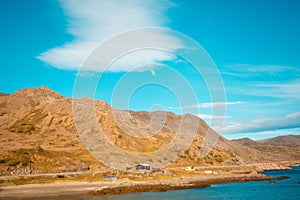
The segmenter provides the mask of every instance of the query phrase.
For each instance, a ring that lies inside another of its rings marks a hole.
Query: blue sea
[[[266,175],[274,177],[283,176],[288,176],[291,178],[284,180],[276,181],[276,184],[269,184],[269,181],[254,182],[234,183],[212,185],[211,188],[183,190],[163,192],[137,193],[121,195],[115,195],[107,197],[96,198],[94,199],[126,200],[136,200],[140,199],[147,200],[194,200],[198,199],[217,200],[242,200],[240,199],[247,200],[269,199],[272,200],[291,200],[300,199],[300,184],[296,184],[300,181],[300,167],[293,167],[293,170],[283,171],[270,171],[265,173]]]
[[[293,167],[292,170],[282,171],[269,171],[264,174],[274,177],[283,176],[288,176],[291,178],[284,180],[276,181],[275,180],[276,184],[269,184],[269,181],[250,182],[238,183],[232,183],[212,185],[212,187],[208,188],[196,189],[182,190],[163,192],[134,193],[128,194],[117,195],[101,196],[89,196],[85,195],[69,196],[45,197],[40,197],[37,199],[51,199],[76,200],[146,200],[195,200],[199,200],[203,199],[212,200],[256,200],[264,199],[273,200],[293,200],[300,199],[300,184],[297,183],[300,182],[300,167]]]

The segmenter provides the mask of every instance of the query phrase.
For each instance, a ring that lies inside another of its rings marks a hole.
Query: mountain
[[[1,92],[0,91],[0,96],[4,96],[9,95],[9,94]]]
[[[298,135],[288,135],[286,136],[279,136],[262,140],[257,140],[255,141],[248,138],[237,139],[232,141],[242,145],[248,146],[250,148],[260,152],[263,157],[268,160],[278,161],[281,160],[300,160],[300,136]]]
[[[99,139],[95,131],[88,133],[84,132],[91,128],[98,129],[87,123],[75,127],[74,120],[77,124],[90,119],[94,114],[98,125],[103,131],[107,140],[117,148],[122,149],[127,152],[136,152],[150,154],[163,148],[167,150],[175,137],[183,141],[176,146],[185,145],[184,140],[175,133],[180,132],[184,134],[192,134],[192,129],[196,131],[195,136],[187,150],[183,152],[178,151],[179,158],[173,162],[171,154],[158,161],[163,162],[171,161],[168,167],[232,165],[243,165],[264,162],[295,159],[295,157],[273,155],[269,152],[264,153],[258,148],[253,148],[235,141],[228,140],[220,136],[215,132],[201,119],[192,115],[176,115],[170,112],[159,111],[155,112],[138,112],[119,110],[112,107],[103,101],[86,98],[78,99],[66,98],[46,87],[22,89],[13,94],[0,97],[0,171],[1,175],[77,171],[103,171],[109,169],[96,159],[89,152],[90,145],[87,150],[83,144],[86,134],[94,134],[94,138],[88,138],[91,144]],[[111,162],[118,163],[125,168],[131,160],[118,157],[115,152],[110,152],[108,148],[96,149],[99,155],[109,154],[108,158]],[[200,156],[203,144],[213,143],[217,142],[213,149],[206,155]],[[93,101],[95,109],[93,113],[88,114],[81,108],[89,108],[89,106],[81,107]],[[77,129],[83,129],[82,134],[78,135]],[[205,136],[210,130],[210,137]],[[186,121],[181,127],[182,120]],[[79,106],[74,107],[73,102]],[[74,112],[80,115],[74,116]]]
[[[300,135],[289,135],[285,136],[279,136],[272,138],[256,141],[259,142],[261,144],[275,146],[292,147],[300,147]]]
[[[33,88],[27,88],[20,90],[10,96],[22,97],[34,99],[38,101],[41,101],[46,102],[44,101],[50,102],[48,101],[62,100],[64,97],[58,93],[55,92],[48,88],[44,86],[42,86],[37,89]]]
[[[259,143],[255,141],[250,139],[251,138],[243,138],[239,139],[235,139],[231,141],[234,141],[246,146],[256,145]]]

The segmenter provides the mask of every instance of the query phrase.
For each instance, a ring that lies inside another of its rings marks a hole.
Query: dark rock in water
[[[297,184],[300,184],[300,182],[297,182]]]
[[[276,177],[271,180],[283,180],[291,178],[288,176],[278,176],[280,177]]]
[[[274,181],[269,181],[269,184],[276,184],[276,182]]]

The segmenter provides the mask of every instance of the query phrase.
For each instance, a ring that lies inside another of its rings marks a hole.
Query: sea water
[[[213,185],[209,188],[195,189],[182,190],[162,192],[152,192],[136,193],[116,195],[100,196],[77,195],[75,196],[58,196],[54,199],[71,200],[158,200],[194,200],[198,199],[217,200],[236,200],[258,200],[262,199],[279,200],[293,200],[300,199],[300,184],[297,183],[300,182],[300,167],[292,167],[292,170],[269,171],[264,174],[274,177],[283,176],[288,176],[291,178],[284,180],[277,180],[275,184],[271,184],[267,181],[248,182],[219,184]],[[53,197],[39,197],[38,199],[53,199]],[[29,198],[31,199],[35,199],[37,198]]]

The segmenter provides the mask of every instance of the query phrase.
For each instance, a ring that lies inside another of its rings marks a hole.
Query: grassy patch
[[[79,181],[88,182],[103,181],[103,174],[94,174],[91,173],[87,174],[80,174],[68,175],[64,175],[58,174],[60,175],[46,176],[26,176],[20,177],[4,178],[0,177],[0,182],[2,186],[12,186],[30,184],[44,184],[51,183],[70,182],[74,182]]]

